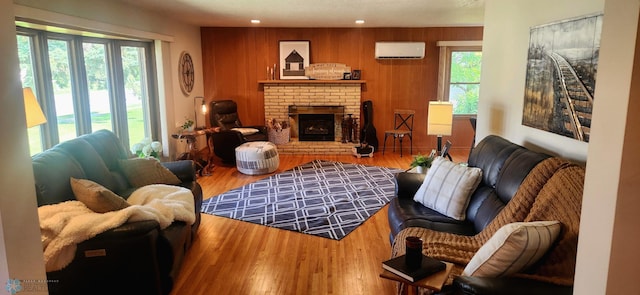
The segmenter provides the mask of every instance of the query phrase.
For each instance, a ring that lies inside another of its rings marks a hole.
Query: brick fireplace
[[[338,81],[296,80],[271,80],[259,82],[264,88],[265,119],[273,118],[283,121],[288,121],[292,127],[291,132],[291,142],[277,146],[280,153],[289,154],[303,153],[312,154],[350,154],[355,143],[342,143],[342,134],[341,117],[350,114],[355,118],[360,118],[361,90],[364,81],[354,81],[342,80]],[[290,106],[312,107],[328,107],[339,106],[344,108],[344,114],[336,117],[334,129],[335,137],[334,141],[300,141],[298,129],[298,114],[290,113]]]

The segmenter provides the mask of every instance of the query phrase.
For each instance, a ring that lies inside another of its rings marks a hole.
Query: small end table
[[[403,294],[418,294],[418,288],[424,288],[436,291],[437,292],[441,290],[443,286],[450,274],[453,268],[453,264],[449,262],[444,262],[446,266],[445,270],[435,273],[420,280],[415,282],[411,282],[384,269],[380,276],[380,277],[403,283],[408,287],[404,289],[405,293]]]
[[[187,144],[186,151],[176,158],[179,160],[192,160],[195,162],[198,175],[211,175],[214,165],[212,157],[213,152],[213,148],[212,144],[209,140],[209,135],[215,132],[219,132],[219,127],[200,129],[193,131],[184,131],[178,134],[173,134],[172,137],[179,140],[186,139]],[[207,135],[208,159],[203,159],[200,156],[196,146],[197,136]]]

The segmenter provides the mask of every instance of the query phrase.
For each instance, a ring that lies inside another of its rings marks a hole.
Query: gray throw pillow
[[[90,180],[84,179],[77,179],[72,177],[70,180],[71,187],[76,199],[83,203],[88,208],[97,213],[104,213],[112,211],[116,211],[127,207],[130,205],[124,199],[101,185]]]
[[[140,187],[151,184],[171,184],[173,185],[181,183],[180,179],[168,169],[160,164],[161,163],[155,159],[139,158],[132,158],[134,159],[122,160],[119,161],[120,167],[122,171],[127,178],[130,184],[134,187]]]

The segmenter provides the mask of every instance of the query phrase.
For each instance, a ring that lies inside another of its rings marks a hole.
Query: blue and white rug
[[[394,195],[395,187],[394,174],[403,170],[398,169],[320,160],[315,160],[308,163],[205,200],[201,211],[205,213],[288,230],[339,240],[348,234],[387,204]]]

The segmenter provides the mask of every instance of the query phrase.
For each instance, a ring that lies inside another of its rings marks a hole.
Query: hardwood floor
[[[186,256],[171,295],[194,294],[395,294],[395,284],[388,280],[380,278],[381,262],[389,258],[391,251],[387,218],[387,205],[362,225],[340,241],[268,227],[202,213],[202,221],[196,240]],[[399,168],[408,168],[412,157],[406,155],[401,158],[398,153],[387,152],[383,157],[382,152],[376,152],[373,158],[358,158],[347,155],[280,155],[280,165],[277,173],[316,159],[321,159]],[[241,174],[234,168],[216,163],[213,174],[199,178],[205,199],[271,175],[251,176]],[[463,162],[467,160],[468,150],[451,150],[455,162]]]

